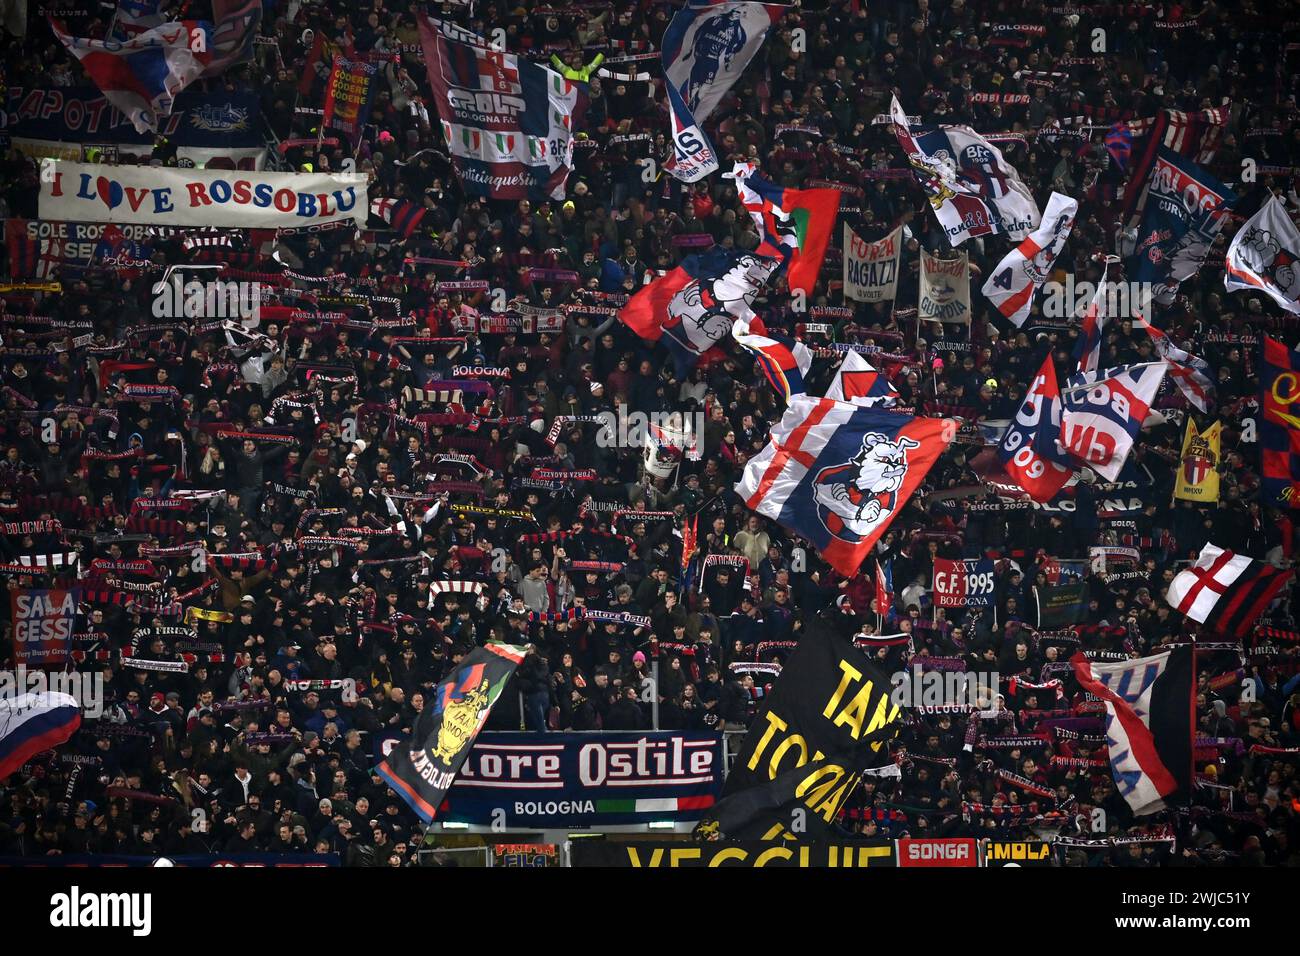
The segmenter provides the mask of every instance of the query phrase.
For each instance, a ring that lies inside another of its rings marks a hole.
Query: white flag
[[[1300,232],[1290,218],[1280,200],[1274,195],[1236,234],[1226,254],[1225,286],[1228,291],[1257,290],[1265,292],[1282,308],[1294,314],[1300,314]]]
[[[1053,191],[1039,227],[1005,256],[993,271],[982,289],[983,293],[1018,329],[1028,317],[1034,297],[1045,281],[1070,234],[1078,208],[1078,201]]]

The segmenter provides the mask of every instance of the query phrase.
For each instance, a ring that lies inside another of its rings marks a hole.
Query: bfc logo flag
[[[1000,150],[966,126],[923,126],[912,128],[896,96],[891,103],[894,132],[930,201],[937,219],[954,247],[973,237],[1004,233],[1018,242],[1040,226],[1041,216],[1032,195],[1014,168],[1007,164]]]
[[[1116,368],[1096,373],[1081,374],[1072,377],[1065,392],[1062,416],[1062,444],[1075,458],[1091,467],[1107,481],[1116,481],[1167,371],[1166,362],[1156,362]]]
[[[1282,308],[1294,314],[1300,314],[1300,232],[1287,213],[1284,204],[1274,195],[1237,233],[1228,249],[1225,270],[1225,286],[1228,291],[1243,291],[1258,290],[1266,293]]]
[[[1269,503],[1286,508],[1300,507],[1300,409],[1295,405],[1300,398],[1300,354],[1278,341],[1264,336],[1263,365],[1260,372],[1262,414],[1259,425],[1259,437],[1262,459],[1262,484]]]
[[[663,166],[674,178],[692,183],[719,169],[717,155],[700,125],[706,122],[759,49],[772,25],[782,16],[783,7],[731,0],[692,0],[675,14],[662,39],[662,62],[668,95],[673,152]]]
[[[778,260],[715,248],[705,253],[686,257],[679,266],[638,291],[619,312],[619,318],[641,337],[652,342],[662,342],[674,358],[679,378],[685,377],[703,355],[729,334],[736,319],[752,320],[753,316],[750,306],[761,288],[779,264]]]
[[[823,398],[794,396],[765,449],[749,462],[735,490],[750,509],[771,518],[810,541],[834,569],[851,578],[957,432],[952,420],[914,417]]]
[[[1209,254],[1210,248],[1237,197],[1233,191],[1194,163],[1170,149],[1161,145],[1147,185],[1147,199],[1135,247],[1126,264],[1127,275],[1131,281],[1151,284],[1155,289],[1156,301],[1164,305],[1171,304],[1181,281],[1196,273]]]
[[[1007,428],[999,448],[999,456],[1009,476],[1037,502],[1050,501],[1070,479],[1074,470],[1072,461],[1060,443],[1062,406],[1052,356],[1049,352],[1043,363],[1014,419]]]
[[[972,559],[952,560],[935,558],[934,563],[933,590],[933,602],[936,607],[987,607],[992,605],[995,585],[994,562],[989,559]]]
[[[1072,229],[1078,206],[1078,201],[1053,191],[1039,227],[1004,257],[991,274],[981,291],[1003,315],[1019,329],[1029,316],[1034,297],[1045,282]]]

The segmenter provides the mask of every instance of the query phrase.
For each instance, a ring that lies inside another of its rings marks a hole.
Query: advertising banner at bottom
[[[40,857],[0,856],[0,867],[181,867],[210,868],[238,867],[261,868],[336,867],[341,865],[339,854],[257,853],[236,854],[186,855],[168,857],[160,857],[102,854],[67,854]]]
[[[898,865],[902,867],[978,867],[977,842],[972,838],[940,838],[926,839],[898,839]]]
[[[988,867],[1050,867],[1052,863],[1052,847],[1050,843],[1042,842],[1020,842],[991,840],[985,846],[984,865]]]
[[[837,844],[811,844],[756,842],[715,842],[711,843],[651,842],[620,843],[592,840],[577,840],[571,844],[571,858],[573,867],[692,868],[735,867],[853,868],[894,866],[893,841],[879,840]]]

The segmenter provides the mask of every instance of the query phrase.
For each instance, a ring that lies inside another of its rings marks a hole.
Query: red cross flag
[[[1166,594],[1166,600],[1177,611],[1215,631],[1240,638],[1247,638],[1263,613],[1294,574],[1291,570],[1283,571],[1271,565],[1206,543],[1192,567],[1179,573],[1171,583]]]

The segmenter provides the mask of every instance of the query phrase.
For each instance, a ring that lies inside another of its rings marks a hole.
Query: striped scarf
[[[330,536],[306,536],[298,539],[297,546],[303,549],[327,549],[338,548],[355,550],[360,546],[360,542],[350,538]]]
[[[264,557],[260,552],[247,552],[243,553],[220,553],[207,555],[210,564],[225,568],[235,568],[245,572],[251,571],[256,572],[270,566],[272,562]]]
[[[590,560],[576,560],[568,563],[567,570],[579,572],[590,572],[614,574],[623,572],[626,567],[625,563]]]
[[[39,519],[35,520],[0,524],[0,534],[7,536],[22,536],[48,534],[62,536],[63,528],[61,522],[56,519]]]
[[[436,595],[444,593],[472,593],[477,596],[482,594],[488,586],[482,582],[467,580],[440,580],[430,582],[429,589],[431,595]]]
[[[144,518],[137,515],[133,515],[127,518],[126,527],[127,533],[144,533],[159,537],[178,537],[185,533],[184,522],[168,519]]]

